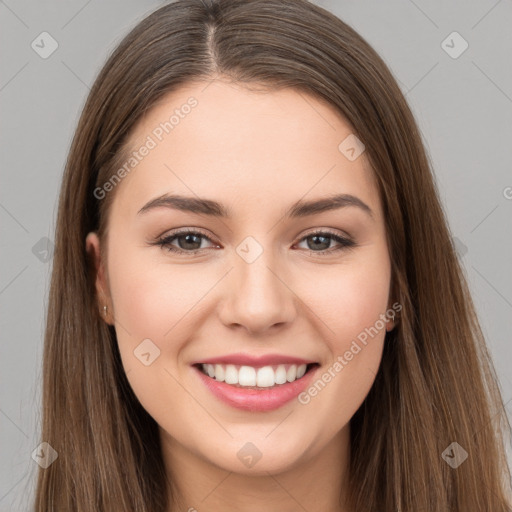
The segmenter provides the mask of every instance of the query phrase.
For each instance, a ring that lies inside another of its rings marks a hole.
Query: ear
[[[395,328],[399,321],[399,311],[394,311],[394,308],[391,306],[398,302],[398,290],[397,281],[394,275],[393,271],[391,275],[391,280],[388,297],[388,310],[392,310],[395,314],[386,321],[386,331],[389,332]]]
[[[100,240],[96,232],[90,232],[87,236],[85,242],[88,255],[90,260],[93,264],[96,291],[99,303],[98,307],[101,317],[106,323],[111,325],[113,313],[112,306],[106,273],[101,256]],[[105,315],[104,306],[107,306],[107,310]]]

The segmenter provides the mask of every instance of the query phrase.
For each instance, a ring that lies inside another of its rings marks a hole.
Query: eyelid
[[[165,231],[162,235],[156,237],[156,241],[159,241],[170,238],[174,236],[178,236],[187,234],[191,233],[196,234],[200,234],[211,241],[220,245],[220,243],[216,241],[215,237],[209,232],[201,228],[191,227],[184,226],[186,227],[177,228],[170,230]]]
[[[330,228],[325,228],[319,227],[321,228],[312,228],[304,233],[298,240],[299,241],[308,236],[319,233],[325,234],[329,234],[331,235],[340,237],[349,240],[353,240],[353,237],[346,232],[338,229]]]

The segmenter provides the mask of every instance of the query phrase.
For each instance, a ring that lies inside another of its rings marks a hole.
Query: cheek
[[[390,287],[390,265],[385,248],[378,251],[376,247],[362,257],[355,255],[341,264],[332,267],[323,272],[318,272],[314,277],[315,286],[304,288],[303,300],[315,312],[325,325],[326,335],[332,352],[338,354],[344,352],[350,346],[351,340],[376,324],[380,331],[384,325],[379,321],[380,315],[385,313],[388,307],[388,298]]]
[[[134,390],[142,393],[152,388],[151,397],[155,396],[154,389],[160,389],[164,381],[169,387],[169,372],[175,376],[178,369],[181,351],[195,332],[193,323],[198,301],[207,291],[204,275],[196,270],[185,271],[182,265],[169,265],[151,260],[147,254],[152,251],[156,253],[159,249],[124,250],[119,242],[117,247],[109,253],[110,265],[109,279],[116,322],[116,331],[119,349],[125,371]],[[144,356],[151,365],[145,366],[141,355],[150,352],[150,356]]]
[[[115,253],[112,254],[110,277],[110,283],[116,318],[135,338],[153,337],[162,340],[173,328],[201,296],[200,291],[204,282],[199,272],[184,271],[182,266],[157,263],[143,255],[144,251],[127,251],[125,257],[117,258]]]
[[[374,273],[368,271],[355,273],[344,280],[333,301],[330,312],[334,331],[340,335],[336,337],[336,348],[338,352],[347,348],[347,343],[354,338],[365,339],[363,334],[369,329],[376,326],[378,330],[382,330],[383,325],[378,315],[384,314],[387,308],[389,288],[389,274],[385,269]]]
[[[346,424],[362,403],[374,382],[380,364],[386,331],[386,324],[383,318],[388,308],[388,298],[390,283],[390,265],[385,250],[372,252],[371,257],[350,261],[353,264],[341,265],[319,275],[315,281],[316,287],[307,294],[307,302],[322,321],[317,323],[323,334],[323,341],[327,349],[326,358],[316,380],[303,397],[302,403],[310,408],[312,416],[336,418],[331,425],[332,433]]]
[[[120,244],[111,254],[109,279],[116,320],[116,333],[123,367],[133,391],[150,415],[162,424],[170,424],[169,411],[162,408],[162,402],[169,404],[171,409],[194,410],[194,404],[179,384],[186,375],[181,373],[180,360],[181,351],[196,331],[194,307],[207,290],[204,275],[196,271],[184,271],[182,266],[152,262],[143,251],[123,251]]]

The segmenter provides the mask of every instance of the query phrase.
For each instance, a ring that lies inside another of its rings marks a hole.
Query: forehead
[[[165,96],[137,123],[129,139],[125,173],[116,193],[114,204],[126,214],[135,214],[147,201],[164,193],[176,193],[212,198],[236,208],[261,208],[339,192],[356,195],[379,211],[378,196],[372,171],[364,154],[351,162],[340,149],[340,143],[353,135],[351,127],[331,105],[308,94],[292,89],[256,91],[220,80],[191,83]]]

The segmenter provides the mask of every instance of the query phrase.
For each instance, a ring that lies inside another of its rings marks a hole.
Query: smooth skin
[[[322,375],[365,329],[371,327],[391,305],[390,290],[391,269],[382,208],[374,178],[364,154],[351,162],[337,147],[353,130],[329,104],[291,88],[268,92],[252,91],[219,77],[209,82],[193,82],[169,94],[137,124],[128,142],[134,152],[151,136],[158,143],[116,187],[108,224],[106,261],[102,264],[100,243],[95,231],[87,235],[86,246],[97,262],[96,286],[101,308],[109,306],[105,320],[115,326],[123,366],[137,398],[159,425],[166,467],[180,501],[177,510],[259,512],[294,512],[300,509],[327,512],[350,512],[338,498],[345,490],[349,452],[349,422],[371,388],[381,360],[386,330],[394,328],[391,320],[307,405],[294,400],[271,412],[241,411],[220,401],[208,391],[190,364],[194,361],[234,353],[291,355],[319,362]],[[137,213],[146,203],[164,193],[216,200],[232,212],[231,219],[186,212],[164,206]],[[354,205],[297,218],[285,218],[284,213],[295,201],[319,199],[337,193],[353,194],[370,207],[374,217]],[[192,96],[199,103],[159,142],[153,131]],[[174,253],[154,242],[178,228],[200,229],[200,237],[177,237],[169,244],[184,253]],[[146,338],[159,348],[161,354],[147,367],[133,353]],[[257,241],[263,252],[249,264],[236,250],[247,236]],[[345,248],[328,236],[318,248],[312,235],[326,229],[356,242],[354,247]],[[263,454],[251,469],[236,455],[249,441]]]

